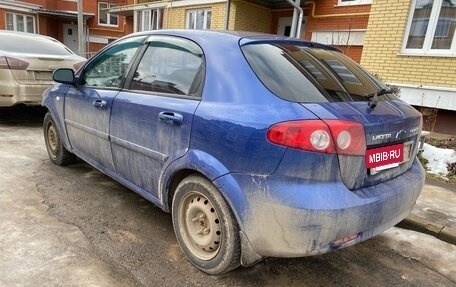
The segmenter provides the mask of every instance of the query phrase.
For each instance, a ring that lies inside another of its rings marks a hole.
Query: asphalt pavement
[[[15,117],[15,111],[3,113],[0,111],[0,254],[0,286],[138,286],[138,280],[123,266],[114,262],[102,254],[76,225],[57,219],[48,212],[53,207],[47,203],[39,191],[35,180],[40,167],[49,164],[40,130],[41,122],[36,120],[27,121],[31,113],[38,118],[42,116],[41,111],[33,110],[28,114]],[[426,184],[411,215],[398,226],[432,235],[440,240],[456,245],[456,186],[430,180]],[[163,253],[159,256],[169,257],[180,262],[181,253],[176,244],[171,244],[172,250]],[[126,242],[126,247],[135,238],[135,234],[125,231],[114,234],[122,242]],[[446,280],[439,286],[446,286],[456,283],[446,274],[441,280]],[[207,276],[191,268],[193,277],[203,278]],[[165,217],[165,215],[157,211],[157,216]],[[61,186],[60,190],[66,191],[66,186]],[[365,271],[370,276],[374,271]],[[426,280],[426,274],[419,280]],[[420,264],[413,268],[423,268]],[[184,266],[190,265],[183,262]],[[456,250],[452,247],[448,250]]]

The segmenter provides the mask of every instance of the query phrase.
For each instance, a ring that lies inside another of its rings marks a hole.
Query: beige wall
[[[202,9],[206,8],[211,9],[212,14],[211,19],[211,30],[217,30],[224,29],[225,21],[225,3],[218,3],[216,4],[200,5],[181,7],[175,7],[167,9],[164,24],[164,28],[175,29],[184,29],[186,24],[186,11],[196,9]],[[234,23],[231,20],[230,23]]]
[[[271,10],[249,2],[247,1],[232,1],[230,15],[229,30],[237,30],[252,31],[270,33],[271,29],[272,14]],[[225,28],[226,3],[217,3],[217,4],[199,5],[180,7],[175,7],[167,9],[164,24],[165,28],[177,29],[181,29],[185,28],[186,14],[187,10],[210,8],[212,12],[211,21],[211,30],[220,30]]]
[[[262,7],[258,5],[244,1],[233,1],[232,4],[233,12],[231,16],[232,19],[235,19],[234,25],[234,29],[240,31],[251,31],[267,33],[271,33],[272,13],[270,9]]]
[[[397,0],[374,0],[372,5],[361,63],[365,67],[372,72],[381,76],[382,79],[388,82],[414,85],[433,86],[452,88],[456,88],[456,57],[448,57],[414,56],[400,55],[412,1],[408,0],[399,1]]]

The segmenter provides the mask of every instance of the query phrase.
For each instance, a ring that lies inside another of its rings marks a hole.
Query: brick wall
[[[409,14],[411,7],[411,0],[402,1],[392,0],[378,0],[373,2],[371,14],[369,21],[365,44],[361,62],[363,66],[382,77],[384,81],[406,84],[456,88],[456,58],[450,57],[410,56],[400,55]]]
[[[168,8],[165,12],[165,20],[163,24],[164,28],[175,29],[184,29],[186,25],[186,14],[188,10],[203,9],[211,9],[211,30],[217,30],[224,29],[225,21],[225,3],[216,3],[218,4],[198,5],[182,7],[176,7]]]
[[[234,14],[230,17],[235,18],[234,27],[235,30],[246,31],[251,31],[267,33],[271,33],[272,13],[270,9],[245,1],[233,1],[232,5],[234,9]]]
[[[312,17],[312,9],[314,4],[309,4],[306,10],[305,14],[309,15],[304,39],[310,40],[314,31],[339,31],[362,30],[367,28],[369,17],[369,15],[352,15],[358,13],[369,13],[372,5],[337,6],[338,0],[325,0],[323,1],[316,1],[315,13],[316,17]],[[363,46],[336,46],[340,49],[347,55],[356,61],[360,62],[363,49]],[[385,0],[380,0],[381,2]]]

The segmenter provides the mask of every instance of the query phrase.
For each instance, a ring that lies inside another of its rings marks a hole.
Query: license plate
[[[393,168],[398,166],[402,163],[409,161],[411,157],[412,151],[413,142],[408,142],[401,144],[393,145],[380,148],[372,149],[366,151],[366,168],[370,169],[371,174],[375,174],[380,171]]]
[[[40,71],[41,72],[36,71],[35,74],[35,79],[38,80],[51,80],[52,78],[52,72],[48,72]]]

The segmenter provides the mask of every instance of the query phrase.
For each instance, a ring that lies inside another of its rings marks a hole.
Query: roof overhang
[[[285,0],[250,0],[250,1],[260,5],[265,6],[271,9],[285,9],[283,8],[293,9],[293,7]],[[301,1],[301,4],[304,4],[305,1]]]
[[[37,14],[44,15],[55,16],[56,18],[63,19],[77,20],[78,16],[78,15],[77,11],[73,11],[55,10],[49,9],[40,8],[36,9],[31,10],[37,13]],[[84,18],[87,19],[93,18],[95,16],[94,13],[83,13]]]
[[[178,7],[182,7],[194,5],[208,4],[219,3],[224,3],[228,1],[224,0],[183,0],[175,1],[164,0],[160,1],[157,1],[146,3],[119,6],[105,9],[108,13],[117,15],[126,16],[133,16],[134,11],[149,9],[167,8]],[[271,9],[282,9],[286,8],[290,9],[294,8],[285,0],[249,0],[259,5],[267,7]]]
[[[133,16],[134,11],[150,9],[154,9],[165,8],[169,6],[169,1],[155,1],[155,2],[136,4],[130,5],[126,5],[114,7],[107,9],[105,9],[108,13],[116,15],[125,16]]]
[[[33,4],[25,2],[18,1],[4,0],[0,0],[0,8],[8,9],[12,10],[28,12],[32,9],[35,9],[43,7],[41,5]]]

